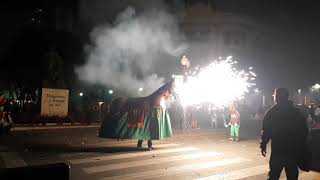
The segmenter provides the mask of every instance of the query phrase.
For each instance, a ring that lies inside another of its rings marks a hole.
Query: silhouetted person
[[[260,146],[262,155],[265,156],[266,152],[267,143],[271,140],[271,155],[269,163],[270,171],[269,169],[268,180],[278,180],[280,176],[282,169],[285,168],[286,175],[288,180],[297,180],[299,172],[298,169],[298,165],[302,157],[302,156],[306,141],[306,138],[308,131],[307,125],[305,120],[299,109],[294,106],[292,102],[288,100],[289,94],[287,89],[283,88],[276,88],[274,97],[276,104],[271,107],[266,113],[263,121],[262,132],[262,141]]]

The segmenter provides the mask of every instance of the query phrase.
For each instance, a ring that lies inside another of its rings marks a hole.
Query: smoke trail
[[[80,80],[93,83],[97,83],[122,90],[131,95],[137,95],[138,90],[141,86],[144,89],[141,95],[146,95],[159,87],[165,79],[157,74],[164,70],[157,68],[159,63],[164,64],[163,61],[168,61],[168,57],[176,56],[179,57],[185,48],[181,43],[182,37],[178,32],[174,18],[165,12],[156,10],[139,15],[136,14],[135,9],[129,6],[126,10],[119,14],[112,25],[105,25],[94,28],[90,35],[91,44],[86,46],[85,50],[87,56],[87,60],[86,64],[80,67],[76,68],[76,72]],[[169,66],[173,64],[165,62]]]

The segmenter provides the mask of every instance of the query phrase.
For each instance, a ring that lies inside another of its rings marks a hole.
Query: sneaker
[[[148,147],[148,150],[151,151],[155,148],[152,147]]]
[[[230,138],[230,141],[233,142],[235,140],[232,138]]]
[[[239,142],[241,141],[237,138],[236,137],[235,141]]]

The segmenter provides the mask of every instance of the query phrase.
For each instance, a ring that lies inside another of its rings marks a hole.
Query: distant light
[[[314,88],[318,90],[320,89],[320,83],[319,85],[318,83],[314,85]]]
[[[113,90],[109,90],[109,94],[113,94]]]
[[[229,56],[225,59],[229,60],[232,60],[233,56]]]
[[[259,91],[258,87],[257,89],[256,87],[254,90],[255,93],[258,93]]]
[[[300,94],[301,93],[301,89],[298,89],[298,93]]]
[[[141,86],[139,89],[140,92],[144,90],[143,89]]]
[[[79,96],[83,96],[83,93],[81,92],[80,91]]]

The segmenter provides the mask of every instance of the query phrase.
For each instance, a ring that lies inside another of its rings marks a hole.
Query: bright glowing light
[[[298,89],[298,93],[300,94],[301,93],[301,89]]]
[[[104,102],[102,101],[100,101],[98,103],[100,107]]]
[[[255,88],[254,91],[255,93],[259,93],[259,89],[257,88]]]
[[[204,103],[208,103],[213,105],[217,107],[223,107],[228,106],[237,100],[241,100],[248,91],[250,87],[255,86],[251,79],[253,75],[256,76],[253,72],[248,73],[243,70],[239,71],[234,67],[233,68],[234,61],[232,61],[232,57],[226,57],[228,58],[212,62],[212,63],[198,71],[197,75],[193,76],[189,76],[186,83],[176,85],[176,92],[178,93],[180,101],[184,105],[199,105]]]
[[[143,89],[141,86],[139,89],[140,92],[144,90]]]
[[[83,96],[83,93],[81,92],[80,91],[79,96]]]
[[[320,88],[320,84],[316,83],[318,84],[316,84],[312,87],[317,90],[319,90]]]
[[[109,90],[109,94],[113,94],[113,90]]]

